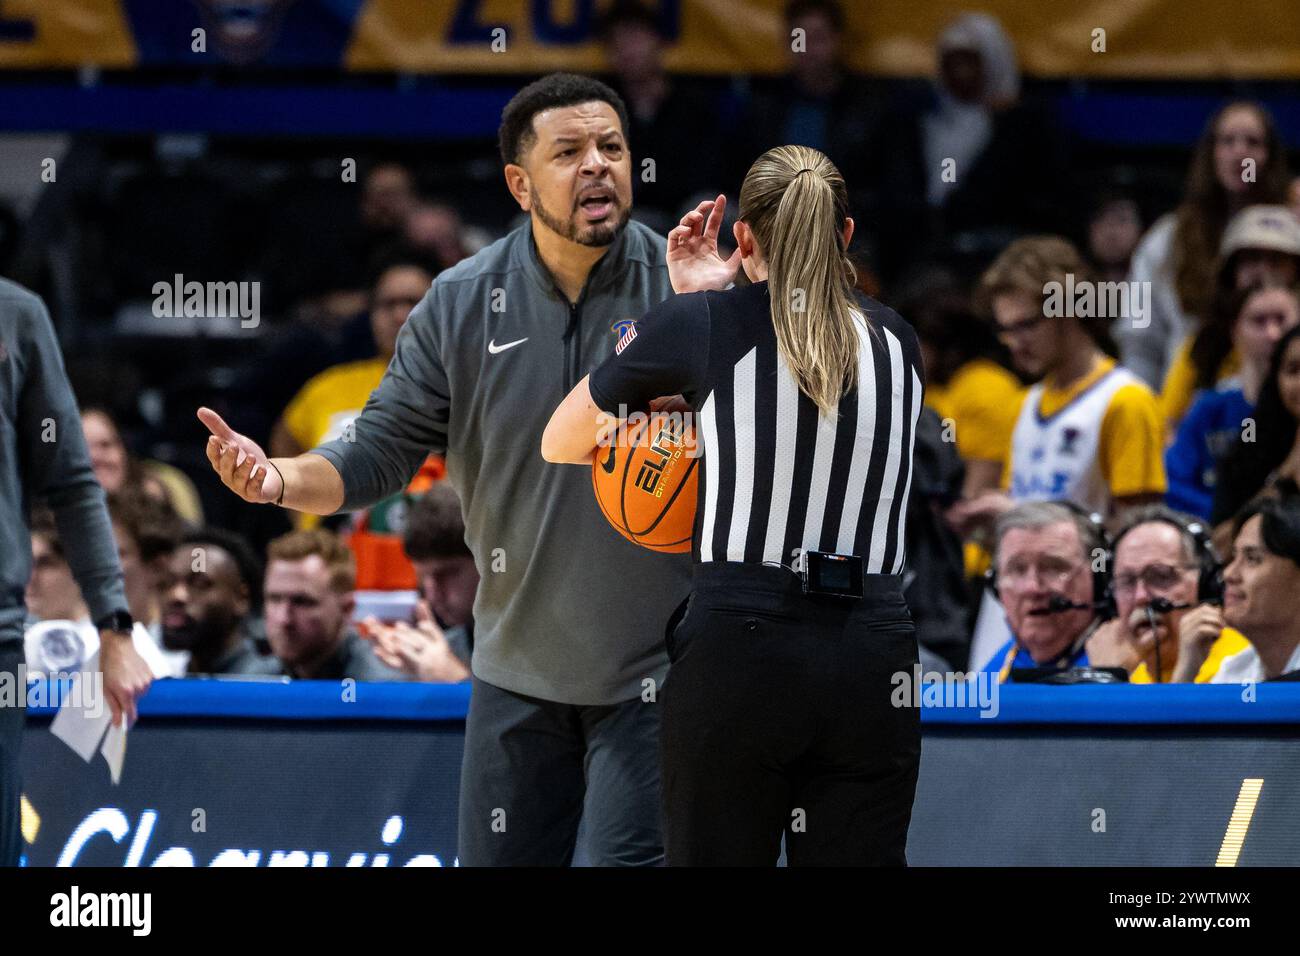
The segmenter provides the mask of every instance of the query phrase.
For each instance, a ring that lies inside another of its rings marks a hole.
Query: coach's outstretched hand
[[[216,412],[204,406],[197,413],[198,417],[213,434],[208,439],[206,451],[208,459],[224,484],[244,500],[253,503],[270,503],[278,500],[283,490],[281,475],[269,465],[269,458],[259,445],[247,437],[232,430]]]
[[[742,260],[738,247],[726,261],[719,254],[717,242],[726,207],[725,195],[719,194],[716,200],[703,202],[683,216],[679,225],[669,232],[666,258],[672,287],[676,293],[724,289],[733,281]]]

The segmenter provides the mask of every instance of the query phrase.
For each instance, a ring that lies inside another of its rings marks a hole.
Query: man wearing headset
[[[1011,508],[998,518],[995,529],[995,550],[990,583],[1002,603],[1013,637],[994,653],[981,671],[997,675],[1000,683],[1012,679],[1012,670],[1029,668],[1062,670],[1093,665],[1089,658],[1089,640],[1097,630],[1106,601],[1108,550],[1101,524],[1078,507],[1059,502],[1027,502]]]
[[[1225,625],[1223,613],[1223,569],[1203,525],[1193,517],[1158,504],[1139,507],[1128,514],[1113,540],[1111,591],[1118,614],[1098,627],[1087,646],[1091,664],[1098,667],[1120,666],[1129,671],[1131,683],[1209,682],[1225,658],[1249,647],[1244,635]]]

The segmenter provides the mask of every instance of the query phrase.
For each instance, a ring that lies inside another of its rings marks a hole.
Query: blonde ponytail
[[[750,168],[740,192],[740,217],[749,225],[767,264],[771,315],[780,351],[799,387],[825,414],[832,414],[843,395],[857,383],[860,338],[852,316],[854,269],[845,255],[843,232],[847,215],[847,195],[843,178],[830,160],[817,150],[801,146],[782,146],[765,152]]]

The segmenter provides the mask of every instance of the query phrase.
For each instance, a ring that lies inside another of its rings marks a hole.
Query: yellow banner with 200
[[[194,63],[201,55],[275,66],[337,67],[357,71],[432,73],[537,73],[557,69],[596,71],[609,68],[596,37],[598,19],[609,0],[246,0],[238,5],[207,0],[0,0],[0,68],[125,67]],[[1015,44],[1023,71],[1045,77],[1137,78],[1300,77],[1300,3],[1288,0],[1016,0],[983,0],[975,6],[1001,20]],[[667,55],[671,70],[700,74],[772,73],[784,70],[791,43],[782,16],[783,0],[650,0],[671,38]],[[953,5],[935,0],[844,0],[847,58],[853,69],[885,75],[927,75],[933,71],[933,40],[955,13]],[[194,30],[217,32],[217,42],[198,44],[190,37]]]

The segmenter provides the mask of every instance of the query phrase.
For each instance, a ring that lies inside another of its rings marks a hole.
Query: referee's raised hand
[[[208,460],[226,486],[244,500],[253,503],[272,503],[280,499],[283,489],[281,475],[269,463],[269,458],[259,445],[247,437],[232,430],[216,412],[203,406],[197,413],[198,417],[211,432],[206,449]]]
[[[728,259],[723,259],[718,250],[718,237],[726,207],[725,195],[719,194],[716,200],[703,202],[683,216],[679,225],[669,232],[666,258],[671,284],[675,293],[725,289],[733,281],[741,262],[740,248],[736,249]]]

